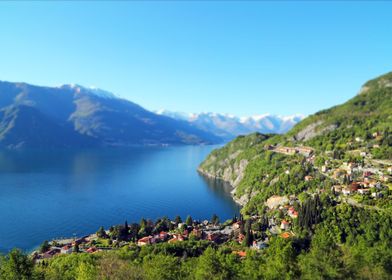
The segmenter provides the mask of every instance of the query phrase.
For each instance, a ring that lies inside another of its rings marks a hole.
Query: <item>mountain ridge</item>
[[[226,114],[210,112],[194,113],[190,113],[174,112],[162,109],[155,111],[158,114],[165,115],[177,119],[185,120],[199,128],[205,131],[208,131],[214,133],[227,140],[231,140],[237,136],[255,132],[266,133],[285,133],[306,116],[299,114],[295,114],[286,116],[280,115],[266,114],[241,117],[230,114]]]
[[[0,146],[6,148],[41,148],[58,147],[117,146],[152,145],[214,144],[222,141],[218,136],[201,130],[185,122],[158,115],[145,109],[136,103],[117,97],[110,92],[94,88],[88,88],[78,85],[63,85],[59,87],[45,87],[32,85],[25,83],[15,83],[0,81],[0,109],[2,116],[0,123]],[[34,127],[38,133],[34,133],[28,129],[32,127],[31,119],[35,119]],[[54,135],[50,135],[50,129],[54,130]]]

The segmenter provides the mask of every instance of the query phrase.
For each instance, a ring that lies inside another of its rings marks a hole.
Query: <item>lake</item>
[[[74,151],[30,151],[18,152],[4,151],[0,152],[0,251],[5,252],[15,247],[28,251],[33,249],[46,240],[61,237],[80,236],[95,232],[101,225],[107,228],[112,225],[128,222],[139,221],[142,217],[153,219],[164,216],[172,218],[179,214],[184,220],[189,213],[195,219],[209,219],[214,212],[223,220],[231,218],[239,209],[230,196],[230,186],[219,181],[209,180],[198,174],[196,168],[216,146],[182,146],[184,147],[109,149]]]

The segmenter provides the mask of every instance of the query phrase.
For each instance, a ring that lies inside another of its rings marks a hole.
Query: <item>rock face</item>
[[[248,164],[248,160],[243,159],[238,162],[231,164],[229,160],[221,161],[218,163],[218,167],[205,168],[201,167],[197,168],[199,172],[209,177],[223,180],[229,183],[234,188],[236,188],[243,178],[246,167]],[[235,160],[236,157],[231,157],[232,160]],[[210,161],[214,161],[214,158],[211,158]]]
[[[241,205],[244,205],[248,202],[249,198],[252,194],[243,195],[240,197],[235,196],[237,188],[244,177],[247,167],[249,163],[255,155],[254,154],[244,153],[247,148],[266,140],[269,136],[257,133],[244,137],[239,137],[234,140],[221,149],[218,149],[212,152],[203,163],[199,166],[198,171],[202,174],[211,178],[223,180],[229,183],[233,187],[232,194],[235,201]]]
[[[237,203],[241,205],[245,205],[249,200],[248,196],[244,195],[239,198],[235,196],[237,187],[243,178],[244,174],[245,174],[245,170],[249,162],[248,160],[243,159],[231,165],[229,161],[223,161],[219,162],[219,168],[213,168],[205,169],[201,167],[197,168],[199,172],[204,175],[211,178],[222,180],[229,183],[233,188],[231,192],[233,198]],[[231,160],[235,160],[239,153],[237,153],[230,156]],[[213,158],[209,160],[215,160]]]
[[[323,123],[323,121],[318,121],[316,122],[311,124],[306,127],[295,135],[294,137],[296,141],[306,141],[311,139],[315,137],[334,130],[338,127],[336,124],[332,124],[324,127],[321,127]]]
[[[271,209],[275,209],[282,205],[286,204],[290,201],[289,200],[287,196],[279,196],[276,195],[272,196],[266,201],[265,205]]]

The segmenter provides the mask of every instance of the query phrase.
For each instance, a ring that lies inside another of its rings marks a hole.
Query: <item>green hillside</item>
[[[359,94],[344,104],[321,111],[305,119],[292,129],[287,135],[306,144],[322,150],[345,149],[349,149],[348,145],[353,145],[356,147],[363,147],[370,149],[375,145],[380,145],[380,148],[374,148],[374,156],[385,159],[392,158],[392,72],[372,80],[364,84]],[[314,128],[310,130],[307,136],[300,137],[302,132],[313,126]],[[364,142],[353,143],[357,137],[361,138]],[[381,134],[378,138],[371,136],[375,133]],[[314,133],[314,137],[311,137],[310,133]]]

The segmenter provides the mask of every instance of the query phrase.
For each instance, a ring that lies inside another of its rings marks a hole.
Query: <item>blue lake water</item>
[[[238,207],[230,197],[230,187],[220,182],[206,179],[197,173],[196,168],[215,146],[186,146],[183,147],[112,149],[73,151],[42,151],[14,152],[4,151],[0,152],[0,251],[5,252],[14,247],[31,250],[44,240],[53,238],[79,236],[94,232],[101,226],[108,227],[115,224],[138,221],[143,217],[154,219],[165,215],[171,218],[178,214],[184,218],[190,213],[194,219],[209,219],[215,212],[222,220],[230,218],[238,211]]]

